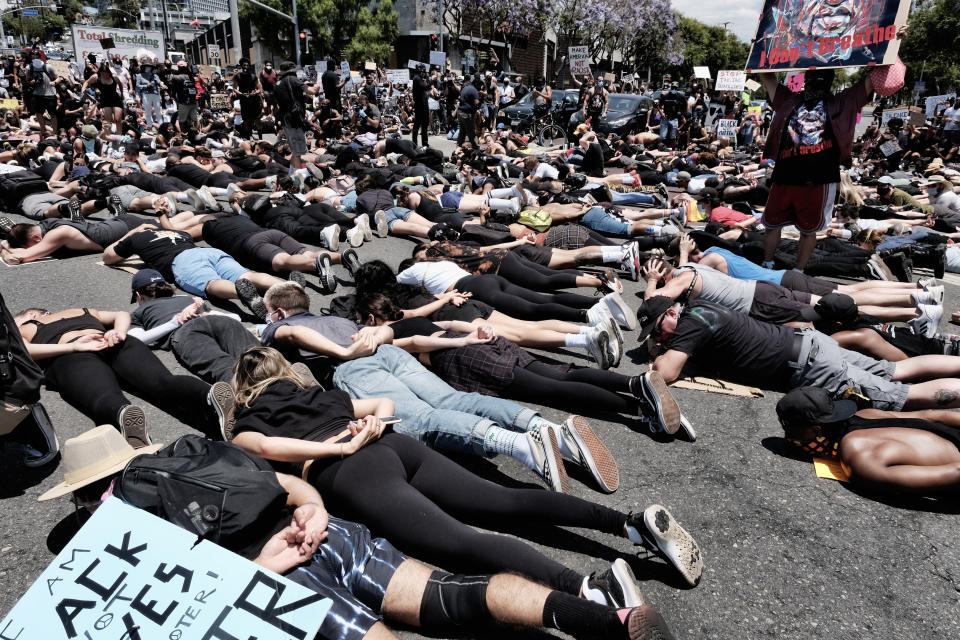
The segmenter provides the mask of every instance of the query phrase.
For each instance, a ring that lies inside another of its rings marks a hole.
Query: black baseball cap
[[[705,187],[700,190],[696,197],[696,200],[701,201],[720,201],[720,195],[716,188],[709,187]]]
[[[852,400],[843,399],[839,400],[832,399],[826,390],[818,387],[801,387],[788,392],[777,404],[776,411],[781,424],[785,427],[802,427],[835,423],[850,419],[858,410],[858,405]]]
[[[848,295],[834,292],[823,296],[814,307],[807,307],[801,310],[801,316],[807,321],[828,321],[846,325],[856,320],[859,316],[859,309],[853,298]]]
[[[143,269],[134,274],[131,284],[132,295],[131,298],[131,303],[136,302],[136,292],[140,289],[152,284],[160,282],[166,282],[163,276],[159,271],[152,269]]]
[[[675,304],[674,300],[662,295],[657,295],[645,300],[637,310],[637,316],[639,324],[639,332],[638,339],[641,343],[650,335],[659,317]]]

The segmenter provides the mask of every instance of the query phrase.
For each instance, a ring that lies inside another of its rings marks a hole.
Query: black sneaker
[[[674,640],[675,636],[671,632],[664,619],[655,608],[648,604],[633,608],[628,614],[625,623],[627,630],[627,640]]]
[[[81,213],[81,205],[78,199],[70,199],[67,204],[67,206],[69,213],[70,219],[75,222],[84,222],[85,218]]]
[[[651,505],[642,514],[630,513],[626,523],[628,539],[652,551],[672,564],[692,587],[698,584],[703,571],[703,558],[699,546],[690,534],[680,526],[665,507],[658,505]]]
[[[581,596],[587,600],[619,609],[636,607],[644,605],[645,601],[634,574],[629,566],[622,558],[618,558],[608,570],[594,572],[589,576],[585,577],[581,589]]]
[[[325,294],[333,293],[337,290],[338,283],[335,277],[331,272],[331,257],[326,253],[321,253],[316,260],[316,271],[321,289]]]
[[[901,252],[897,252],[882,258],[883,261],[899,282],[912,282],[912,261],[908,261],[905,255]]]
[[[0,217],[0,232],[4,235],[9,236],[15,224],[13,220],[9,218],[5,217]]]
[[[681,411],[678,404],[671,394],[661,374],[656,371],[649,371],[640,375],[639,384],[640,390],[649,407],[660,422],[665,432],[669,434],[675,434],[681,425],[680,420]],[[633,387],[631,391],[635,393]]]
[[[306,279],[302,272],[296,271],[291,271],[288,275],[288,281],[293,282],[300,286],[301,288],[305,289],[306,285]]]
[[[255,286],[251,281],[240,277],[235,283],[235,287],[239,298],[244,305],[255,315],[262,320],[265,320],[267,316],[266,306]]]
[[[152,442],[147,431],[146,420],[145,414],[142,408],[136,405],[130,404],[125,406],[119,411],[118,418],[118,425],[121,433],[127,442],[135,449],[143,448],[152,444]]]
[[[119,196],[115,195],[110,195],[107,199],[107,210],[115,217],[127,212],[126,211]]]
[[[355,250],[351,248],[341,253],[341,263],[354,278],[362,264]]]
[[[233,434],[235,394],[231,385],[222,381],[218,381],[213,384],[207,394],[207,403],[212,406],[215,411],[220,433],[224,440],[228,442],[232,440]]]

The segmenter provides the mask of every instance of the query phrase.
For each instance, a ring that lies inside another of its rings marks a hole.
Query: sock
[[[211,187],[207,187],[208,192],[215,197],[225,196],[229,196],[230,194],[229,190],[225,188]]]
[[[189,204],[193,202],[185,192],[178,192],[176,196],[177,201],[181,203],[185,203]]]
[[[528,430],[533,430],[545,426],[549,427],[552,431],[554,436],[557,441],[561,455],[570,458],[574,457],[573,453],[566,444],[565,440],[562,437],[560,425],[551,422],[539,415],[535,415],[530,421],[527,426]]]
[[[601,261],[605,263],[618,263],[622,261],[625,250],[622,246],[605,246],[601,246]]]
[[[630,185],[634,184],[635,180],[635,179],[632,175],[626,174],[622,176],[622,184],[629,185]]]
[[[651,539],[645,527],[641,530],[636,529],[628,523],[625,523],[624,527],[626,531],[626,537],[635,544],[640,545],[652,550],[657,550],[658,548],[654,540]]]
[[[574,348],[586,349],[588,342],[586,332],[581,331],[581,333],[575,334],[565,334],[565,342],[564,346]]]
[[[516,459],[532,469],[537,469],[532,450],[529,445],[525,433],[511,431],[492,424],[488,429],[484,437],[484,448],[486,452],[506,455]]]
[[[107,200],[105,199],[96,199],[95,201],[94,199],[94,204],[98,211],[99,210],[106,209],[107,205]]]
[[[626,636],[625,622],[629,609],[619,610],[558,591],[553,591],[547,596],[543,611],[543,626],[561,631],[574,637],[587,637],[620,640]]]
[[[771,261],[766,261],[762,262],[762,266],[767,269],[775,269],[775,265],[774,261],[770,260]]]

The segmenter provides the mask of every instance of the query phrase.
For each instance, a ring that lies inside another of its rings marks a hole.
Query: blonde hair
[[[252,347],[242,354],[235,365],[232,383],[234,388],[236,404],[247,407],[269,386],[277,381],[286,379],[295,383],[299,389],[303,389],[313,385],[298,374],[280,352],[273,348],[267,347]]]
[[[291,281],[285,281],[272,285],[263,296],[265,303],[276,309],[279,308],[289,311],[301,310],[305,311],[309,311],[309,299],[306,293],[302,287],[296,283]]]
[[[839,199],[842,204],[853,204],[859,207],[863,206],[865,202],[863,197],[856,186],[851,179],[848,171],[841,171],[840,176],[840,188]]]

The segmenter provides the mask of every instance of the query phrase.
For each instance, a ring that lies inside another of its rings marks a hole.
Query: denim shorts
[[[350,212],[354,212],[356,209],[357,195],[356,191],[351,191],[340,197],[340,207],[343,211]]]
[[[448,208],[458,209],[464,194],[462,192],[450,191],[440,194],[440,203],[443,207]]]
[[[172,269],[177,284],[185,291],[194,295],[206,297],[206,287],[213,280],[221,279],[235,282],[242,275],[250,271],[226,253],[218,249],[208,248],[194,248],[183,252],[176,256],[172,264]]]
[[[411,216],[413,212],[406,208],[397,206],[399,207],[393,207],[385,211],[388,229],[392,229],[394,225],[397,221],[406,221]]]
[[[591,229],[606,234],[622,236],[630,236],[630,223],[609,213],[601,207],[593,207],[581,218],[581,224]]]
[[[302,128],[284,127],[284,132],[292,154],[299,156],[304,155],[308,150],[305,132]]]

